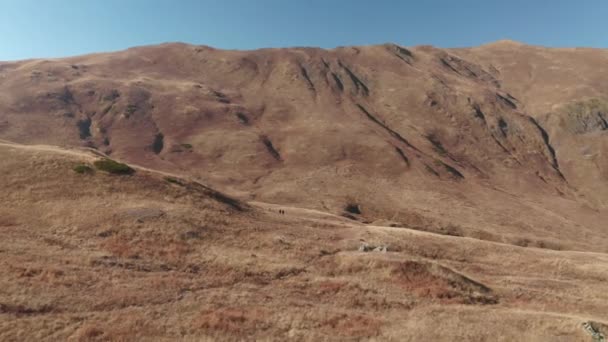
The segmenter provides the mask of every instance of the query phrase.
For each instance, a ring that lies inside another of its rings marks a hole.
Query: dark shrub
[[[163,178],[166,179],[164,180],[170,183],[180,185],[184,185],[182,181],[176,178],[170,177],[166,176],[168,177]]]
[[[130,105],[127,106],[125,112],[127,116],[127,117],[135,113],[138,109],[139,108],[135,105],[130,104]]]
[[[90,118],[80,120],[77,122],[77,126],[79,130],[80,139],[86,139],[90,137],[91,137],[90,127],[92,122]]]
[[[152,144],[152,150],[153,150],[155,154],[160,154],[162,151],[164,147],[164,136],[162,133],[158,133],[157,135],[156,133],[154,140]]]
[[[346,205],[345,210],[347,212],[353,214],[360,215],[361,213],[361,211],[359,205],[354,203],[350,203]]]
[[[76,165],[73,169],[76,173],[82,174],[86,174],[94,172],[93,171],[93,170],[90,166],[83,164],[78,164],[80,165]]]
[[[127,175],[132,174],[136,171],[125,164],[117,162],[113,160],[109,159],[103,159],[94,162],[95,167],[100,170],[115,174]]]
[[[120,97],[120,92],[119,94],[118,90],[114,89],[115,90],[111,90],[110,93],[103,97],[105,98],[102,98],[106,101],[113,101]]]

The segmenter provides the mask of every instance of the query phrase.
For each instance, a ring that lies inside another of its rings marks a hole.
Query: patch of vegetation
[[[180,146],[187,149],[192,149],[193,147],[194,146],[188,143],[183,143],[185,144],[181,144]]]
[[[333,76],[334,80],[340,91],[342,91],[344,90],[344,86],[339,76],[336,74],[332,72],[331,75]]]
[[[425,164],[425,166],[426,170],[434,175],[434,176],[438,177],[441,175],[438,172],[428,165]]]
[[[248,125],[249,124],[249,120],[247,116],[243,113],[241,112],[237,112],[236,115],[240,123],[244,125]]]
[[[74,97],[73,94],[67,86],[62,90],[62,91],[57,94],[57,99],[66,104],[72,103],[74,101]]]
[[[554,250],[558,251],[564,248],[558,243],[542,240],[532,240],[528,238],[521,238],[514,241],[513,244],[520,247],[530,247],[544,249]]]
[[[193,189],[202,190],[206,195],[215,200],[230,206],[234,209],[240,211],[244,211],[248,209],[248,206],[243,204],[238,200],[228,196],[222,193],[205,186],[197,182],[187,183],[188,188]]]
[[[462,229],[460,226],[449,223],[447,226],[443,226],[439,227],[439,233],[442,234],[450,236],[456,236],[460,237],[464,236]]]
[[[183,240],[200,239],[201,237],[201,236],[200,232],[196,231],[187,231],[187,232],[180,234],[180,238]]]
[[[498,122],[498,126],[504,138],[505,137],[506,137],[508,133],[508,125],[504,119],[503,118],[499,118]]]
[[[432,144],[435,151],[441,155],[447,155],[447,151],[442,144],[438,137],[434,134],[428,134],[426,137],[431,144]]]
[[[355,203],[348,203],[345,207],[345,211],[351,214],[360,215],[361,213],[361,211],[359,205]]]
[[[38,315],[50,313],[56,309],[54,307],[49,305],[45,305],[38,307],[28,307],[21,305],[16,305],[10,304],[0,303],[0,313],[7,314],[12,314],[18,316],[25,316]]]
[[[120,93],[115,89],[114,89],[110,91],[110,93],[103,97],[103,100],[108,101],[113,101],[120,97]]]
[[[156,133],[154,140],[152,144],[152,150],[153,150],[155,154],[160,154],[162,151],[164,147],[164,136],[162,133],[158,133],[157,135]]]
[[[104,238],[109,237],[115,234],[116,232],[117,231],[113,230],[109,229],[111,230],[105,230],[97,234],[97,236]]]
[[[138,107],[135,105],[130,104],[130,105],[127,106],[125,112],[126,115],[129,116],[133,114],[137,111]]]
[[[122,163],[109,159],[103,159],[94,162],[94,166],[99,170],[114,174],[127,175],[133,174],[136,171],[124,163]]]
[[[164,180],[170,183],[179,185],[183,185],[183,182],[180,180],[176,178],[167,176],[168,177],[164,177]]]
[[[83,164],[78,164],[80,165],[76,165],[73,169],[76,173],[81,174],[88,174],[93,172],[93,167],[92,169],[89,165]]]
[[[244,211],[245,209],[246,208],[242,207],[240,202],[239,201],[224,194],[216,191],[214,190],[208,189],[209,191],[208,195],[215,200],[222,203],[226,204],[239,211]]]
[[[447,164],[443,163],[443,165],[445,168],[454,178],[459,179],[464,179],[464,175],[459,171],[455,168]]]
[[[91,135],[90,129],[91,125],[92,122],[90,118],[86,118],[78,121],[77,124],[78,130],[79,128],[79,133],[80,139],[86,139],[90,137]]]
[[[272,142],[267,136],[264,135],[260,137],[263,143],[266,147],[268,151],[272,156],[272,157],[278,161],[282,161],[282,159],[278,151],[275,147]]]

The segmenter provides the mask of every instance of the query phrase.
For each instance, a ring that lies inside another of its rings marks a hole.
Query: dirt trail
[[[0,140],[0,146],[10,148],[41,152],[51,152],[61,154],[74,156],[91,160],[95,158],[92,151],[87,149],[78,150],[70,149],[63,148],[50,145],[26,145],[9,142],[4,140]]]
[[[423,237],[435,240],[442,243],[455,242],[474,244],[480,247],[493,248],[501,247],[508,248],[521,248],[532,249],[544,253],[553,254],[563,256],[591,256],[602,259],[608,263],[608,253],[559,250],[554,250],[530,247],[522,247],[506,243],[477,239],[472,237],[454,236],[424,231],[407,227],[394,227],[365,224],[348,219],[338,215],[318,210],[253,201],[248,203],[253,206],[279,215],[279,210],[283,210],[285,218],[297,221],[305,220],[311,222],[334,224],[338,223],[346,227],[356,229],[374,234],[392,235],[390,234],[409,235]]]

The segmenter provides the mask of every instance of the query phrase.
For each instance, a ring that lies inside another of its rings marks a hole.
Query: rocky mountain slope
[[[404,278],[406,293],[425,293],[421,308],[448,315],[440,301],[457,302],[461,314],[484,315],[496,298],[509,318],[520,305],[544,322],[528,336],[539,340],[555,324],[541,308],[571,323],[586,317],[599,322],[607,319],[595,301],[608,247],[608,112],[607,49],[551,49],[504,41],[468,49],[441,49],[428,46],[403,47],[392,44],[331,49],[302,48],[229,51],[183,44],[167,44],[134,48],[120,52],[59,59],[0,62],[0,126],[6,194],[2,228],[36,246],[26,250],[31,262],[70,250],[80,257],[91,253],[120,268],[126,280],[135,275],[129,267],[187,272],[184,267],[207,265],[203,250],[226,247],[228,252],[214,254],[216,258],[245,258],[221,267],[244,267],[259,248],[269,248],[265,262],[276,263],[287,253],[292,256],[285,268],[299,269],[283,296],[303,304],[312,299],[295,289],[308,277],[347,277],[359,285],[347,298],[360,297],[369,291],[399,291],[369,284],[359,271]],[[90,164],[101,156],[124,162],[138,170],[135,175],[105,178],[104,173],[78,174],[70,169],[78,162]],[[397,333],[358,311],[354,322],[329,324],[351,331],[362,325],[376,327],[353,337],[398,337]],[[360,242],[389,245],[388,255],[355,253]],[[40,240],[42,226],[58,241],[74,240],[57,253]],[[264,282],[235,282],[248,290],[274,285],[273,271],[263,269]],[[216,226],[216,239],[180,238],[206,225]],[[240,308],[213,317],[223,326],[232,320],[249,320]],[[0,315],[22,315],[14,308],[33,308],[12,299],[1,305]],[[307,266],[317,253],[329,253],[332,266]],[[283,322],[281,330],[268,330],[279,335],[312,328]],[[238,301],[227,285],[221,282],[222,300]],[[123,215],[144,215],[142,222],[120,223]],[[458,288],[433,295],[437,282]],[[24,205],[46,213],[40,217],[28,217]],[[254,321],[278,322],[253,310]],[[519,269],[538,258],[548,261],[537,267]],[[491,272],[504,262],[512,268],[498,275]],[[408,305],[401,303],[390,311],[401,316]],[[378,297],[367,303],[380,315]],[[342,274],[330,274],[328,269],[345,266]],[[273,216],[278,208],[287,208],[287,216]],[[343,308],[345,313],[358,305],[350,302]],[[574,325],[563,333],[572,334],[581,327]],[[476,329],[461,336],[482,336]],[[184,330],[169,337],[198,333]],[[68,304],[59,311],[76,312]],[[319,334],[329,333],[314,322]],[[573,296],[559,304],[558,296]],[[99,312],[93,304],[84,311]],[[399,275],[416,269],[417,275]],[[309,313],[298,312],[298,321]]]
[[[21,143],[43,143],[64,146],[89,146],[131,163],[192,176],[238,197],[338,212],[351,205],[361,212],[363,221],[389,219],[406,224],[440,228],[451,223],[466,235],[494,239],[518,239],[525,235],[530,223],[549,239],[568,231],[543,213],[549,210],[595,229],[606,203],[605,104],[602,94],[607,87],[600,74],[608,53],[601,50],[557,50],[526,46],[511,42],[500,42],[479,48],[450,50],[425,47],[406,48],[394,45],[340,48],[332,50],[308,48],[225,51],[205,47],[174,44],[136,48],[121,52],[52,60],[35,60],[0,64],[0,138]],[[526,214],[524,221],[501,215],[505,206]],[[522,208],[522,196],[537,204]],[[583,220],[569,212],[583,212]],[[495,226],[482,231],[473,226]],[[500,226],[501,236],[491,234]]]

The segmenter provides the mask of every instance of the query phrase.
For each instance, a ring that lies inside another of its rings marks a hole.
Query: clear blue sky
[[[56,57],[94,52],[118,50],[132,46],[174,41],[208,45],[220,48],[247,49],[263,47],[312,46],[329,47],[393,42],[403,45],[430,44],[443,47],[471,46],[507,38],[531,44],[550,46],[584,46],[608,48],[608,0],[171,0],[0,0],[0,61],[37,57]]]

